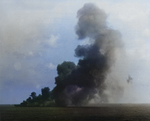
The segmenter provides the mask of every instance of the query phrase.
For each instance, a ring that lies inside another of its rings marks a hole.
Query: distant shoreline
[[[150,106],[150,103],[102,103],[100,104],[92,104],[86,105],[76,106],[72,105],[66,106],[51,106],[54,107],[107,107],[108,106],[114,107],[118,106],[116,107],[120,106],[124,106],[122,107],[127,106]],[[52,107],[50,106],[20,106],[20,104],[0,104],[0,107],[9,107],[7,106],[11,107],[9,106],[14,107]]]

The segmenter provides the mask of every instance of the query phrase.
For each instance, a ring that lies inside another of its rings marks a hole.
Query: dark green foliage
[[[28,97],[26,101],[28,102],[32,102],[30,101],[32,100],[30,96],[29,99]]]
[[[41,89],[42,97],[44,99],[48,99],[50,96],[50,91],[49,87],[46,87]]]
[[[27,101],[24,100],[20,105],[22,106],[26,106],[27,105]]]
[[[32,97],[32,99],[36,98],[36,93],[34,92],[32,92],[30,96]]]
[[[57,107],[59,105],[59,102],[57,102],[58,98],[60,93],[61,93],[60,89],[61,87],[63,91],[65,85],[67,84],[69,79],[68,79],[70,74],[71,74],[74,69],[76,69],[76,65],[72,62],[66,62],[66,61],[61,64],[57,66],[57,71],[58,75],[55,79],[55,84],[57,84],[55,88],[54,88],[51,92],[49,87],[45,87],[41,89],[41,94],[40,94],[37,96],[35,92],[33,92],[31,93],[29,99],[28,97],[25,102],[24,100],[21,104],[20,102],[20,106],[24,106],[22,107],[29,106],[31,107],[36,106],[56,106],[55,100],[57,103]],[[61,105],[62,103],[62,102],[60,103]],[[59,90],[57,90],[58,88]],[[56,91],[60,91],[58,92]]]
[[[24,107],[45,107],[50,106],[51,107],[55,106],[55,102],[52,98],[52,93],[49,88],[50,87],[45,87],[41,89],[42,96],[40,93],[37,97],[36,94],[37,93],[33,92],[31,93],[30,97],[27,98],[25,102],[24,100],[22,103],[21,102],[19,106]]]

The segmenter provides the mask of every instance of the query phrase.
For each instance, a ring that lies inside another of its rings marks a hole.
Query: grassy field
[[[106,105],[101,105],[98,107],[53,107],[24,107],[4,106],[0,106],[0,121],[150,121],[150,103],[149,105],[143,104],[138,105],[126,104],[104,104]]]

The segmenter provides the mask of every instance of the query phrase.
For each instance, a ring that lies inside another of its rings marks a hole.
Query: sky
[[[146,0],[108,0],[75,0],[77,1],[70,0],[56,1],[48,0],[0,0],[0,104],[17,104],[28,98],[31,92],[41,93],[41,88],[48,87],[52,90],[55,85],[55,78],[57,75],[57,65],[65,61],[72,61],[77,64],[78,58],[75,57],[74,51],[78,44],[82,45],[88,43],[88,40],[80,41],[75,33],[75,27],[77,23],[77,11],[86,3],[94,3],[107,14],[107,23],[109,27],[120,32],[123,43],[123,48],[126,56],[123,57],[125,63],[122,62],[118,68],[133,78],[131,83],[127,87],[119,103],[150,103],[150,32],[150,1]]]

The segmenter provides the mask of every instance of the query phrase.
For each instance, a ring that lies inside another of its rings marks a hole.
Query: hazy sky
[[[55,80],[54,79],[57,75],[56,67],[64,61],[72,61],[77,63],[79,59],[74,57],[74,51],[77,45],[88,43],[88,40],[80,41],[78,40],[74,30],[77,23],[77,11],[86,3],[90,2],[95,4],[106,12],[107,16],[107,25],[113,29],[120,31],[124,45],[124,50],[126,54],[125,63],[121,63],[121,68],[125,69],[127,74],[133,78],[132,83],[128,85],[124,95],[120,101],[120,102],[135,103],[146,103],[150,102],[150,6],[150,2],[147,0],[126,0],[82,0],[64,0],[60,2],[59,0],[54,1],[50,0],[0,0],[0,104],[19,103],[28,98],[31,92],[34,91],[39,94],[42,88],[47,86],[53,89]]]

